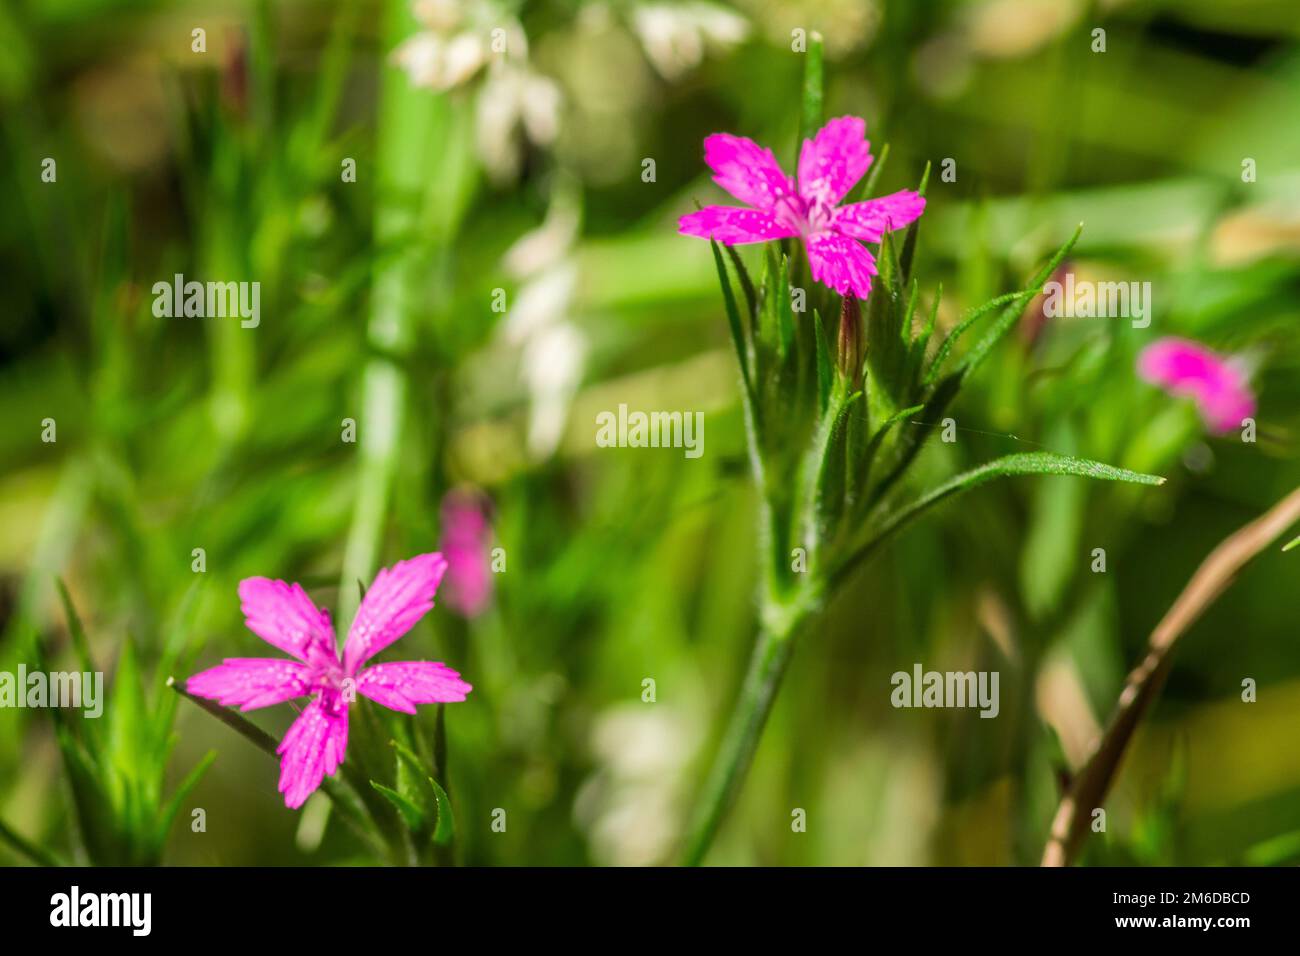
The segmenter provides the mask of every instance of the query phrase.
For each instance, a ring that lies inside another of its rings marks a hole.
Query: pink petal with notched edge
[[[752,209],[738,207],[710,206],[682,217],[679,221],[679,234],[710,238],[727,245],[750,243],[797,236],[799,232],[795,227],[784,225],[768,214]]]
[[[460,679],[459,673],[441,663],[403,661],[378,664],[365,670],[358,676],[356,684],[357,692],[390,709],[407,713],[416,713],[416,704],[457,702],[464,701],[473,686]]]
[[[793,183],[781,169],[771,150],[761,147],[750,139],[720,133],[708,136],[704,142],[706,163],[714,170],[714,181],[734,197],[765,212],[770,211],[777,201],[795,194]]]
[[[325,776],[332,775],[343,761],[348,740],[348,719],[346,706],[342,704],[337,692],[332,691],[312,701],[290,727],[276,752],[281,755],[281,773],[278,790],[284,795],[286,807],[299,808],[320,785]]]
[[[854,240],[844,236],[824,232],[808,237],[806,245],[812,276],[843,295],[850,293],[860,299],[865,299],[869,294],[872,276],[877,272],[874,259],[864,246]]]
[[[245,711],[267,706],[310,694],[313,688],[313,671],[300,662],[285,659],[235,658],[190,677],[185,683],[186,691],[197,696],[215,700],[224,706],[236,706]]]
[[[434,552],[417,556],[380,571],[365,594],[351,627],[344,651],[344,669],[346,674],[355,675],[360,665],[407,633],[421,617],[434,606],[434,597],[447,566],[442,553]]]
[[[819,202],[831,206],[839,202],[860,180],[873,161],[865,135],[865,122],[857,117],[845,116],[830,120],[811,140],[805,140],[801,147],[798,166],[799,195],[808,203]]]
[[[299,585],[260,576],[241,580],[238,590],[247,627],[266,642],[310,664],[324,667],[337,661],[335,637],[328,613],[318,609]]]
[[[1171,394],[1193,398],[1203,419],[1212,430],[1221,434],[1241,427],[1243,419],[1254,416],[1256,403],[1246,375],[1237,364],[1194,341],[1178,338],[1164,338],[1145,348],[1138,358],[1138,372],[1144,379],[1163,388]]]
[[[914,191],[904,190],[885,196],[836,208],[832,215],[830,228],[834,231],[868,242],[879,242],[885,232],[903,228],[919,218],[925,207],[925,199]]]

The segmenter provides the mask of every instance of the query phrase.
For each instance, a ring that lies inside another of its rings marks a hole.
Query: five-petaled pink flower
[[[1235,361],[1223,357],[1195,341],[1172,337],[1162,339],[1146,347],[1139,356],[1137,366],[1140,376],[1174,395],[1193,398],[1203,419],[1211,430],[1221,434],[1242,427],[1243,419],[1254,416],[1256,403],[1245,372]]]
[[[279,787],[289,808],[298,808],[343,761],[348,739],[348,706],[358,693],[390,709],[413,714],[418,703],[462,702],[472,688],[457,673],[439,662],[409,661],[381,663],[361,669],[371,658],[406,634],[429,609],[448,564],[439,552],[410,558],[378,573],[358,609],[340,659],[329,613],[318,609],[300,585],[259,577],[242,580],[238,588],[247,627],[262,639],[297,659],[237,658],[188,678],[187,691],[245,711],[309,695],[316,695],[291,726],[277,750],[282,759]]]
[[[865,135],[865,121],[847,115],[828,122],[813,139],[804,141],[799,155],[797,183],[783,172],[770,149],[762,148],[750,139],[719,133],[705,138],[705,161],[714,172],[714,182],[750,207],[710,206],[682,217],[678,223],[681,234],[713,239],[728,245],[800,237],[805,245],[813,278],[846,295],[867,298],[873,276],[877,274],[874,257],[860,242],[879,243],[885,232],[901,228],[920,217],[926,202],[917,192],[904,190],[882,197],[842,206],[836,206],[860,180],[873,161]]]

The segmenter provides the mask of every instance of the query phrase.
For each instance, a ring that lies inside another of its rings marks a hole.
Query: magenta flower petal
[[[906,190],[878,198],[835,208],[831,221],[832,230],[867,242],[879,242],[885,232],[903,228],[919,218],[925,207],[925,199],[914,191]]]
[[[1256,402],[1245,373],[1236,363],[1193,341],[1179,338],[1164,338],[1150,345],[1139,355],[1137,369],[1142,378],[1159,386],[1173,395],[1193,398],[1203,419],[1212,431],[1221,434],[1241,427],[1244,418],[1254,417]]]
[[[348,737],[348,705],[355,697],[343,695],[360,665],[405,634],[433,605],[433,599],[448,564],[440,553],[420,555],[380,571],[364,597],[348,636],[343,661],[339,660],[329,616],[317,609],[299,585],[253,577],[240,583],[239,592],[249,628],[268,642],[295,656],[299,660],[235,658],[193,676],[185,683],[189,693],[248,710],[311,694],[317,695],[288,730],[276,752],[281,755],[280,791],[288,808],[300,807],[326,776],[334,774],[344,759]],[[419,703],[463,701],[472,689],[456,672],[437,662],[397,662],[373,666],[356,678],[356,690],[380,704],[411,714]]]
[[[842,295],[850,294],[864,300],[869,295],[872,276],[877,274],[874,258],[865,247],[851,238],[823,231],[807,238],[806,243],[811,272],[814,278],[834,289]]]
[[[309,664],[335,659],[336,653],[334,632],[328,613],[318,609],[299,585],[261,577],[252,577],[240,582],[238,590],[247,628],[268,643]]]
[[[281,755],[281,774],[278,789],[284,795],[286,807],[299,808],[319,786],[324,777],[333,774],[343,761],[348,739],[348,719],[347,708],[336,691],[331,691],[312,701],[290,727],[276,752]]]
[[[224,706],[236,706],[245,711],[283,702],[312,693],[314,678],[312,669],[305,664],[285,659],[237,658],[224,660],[222,664],[190,677],[186,682],[186,690],[194,695],[215,700]]]
[[[705,139],[705,161],[714,172],[714,181],[734,197],[764,212],[770,212],[778,201],[795,194],[793,184],[782,170],[770,149],[763,148],[749,139],[720,133],[711,135]]]
[[[433,552],[417,556],[380,571],[365,594],[349,632],[344,651],[343,667],[346,674],[353,675],[362,664],[407,633],[423,615],[434,606],[434,597],[447,566],[442,553]]]
[[[832,206],[841,201],[863,176],[873,161],[865,135],[865,122],[858,117],[846,116],[829,120],[812,140],[803,140],[798,165],[799,194],[808,204],[817,203]]]
[[[403,661],[377,664],[361,672],[356,683],[357,692],[392,710],[415,714],[417,704],[463,702],[473,686],[460,679],[460,674],[442,663]]]
[[[705,158],[719,185],[754,209],[714,206],[681,217],[678,232],[731,245],[800,237],[805,245],[814,278],[842,294],[866,299],[876,270],[874,258],[858,241],[880,242],[885,232],[901,228],[920,217],[926,201],[915,192],[906,191],[836,209],[836,205],[861,179],[873,161],[865,134],[865,121],[845,115],[830,121],[811,139],[803,141],[798,164],[798,186],[783,172],[770,151],[743,137],[715,133],[705,139]]]
[[[679,233],[687,235],[713,239],[725,245],[751,243],[799,236],[798,227],[781,223],[774,216],[752,209],[740,207],[711,206],[682,217],[679,221]]]

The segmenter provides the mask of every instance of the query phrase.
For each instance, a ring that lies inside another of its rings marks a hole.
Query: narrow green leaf
[[[415,755],[404,745],[397,741],[392,741],[399,760],[416,777],[422,791],[417,797],[413,792],[405,795],[421,812],[425,825],[422,829],[413,831],[420,835],[425,835],[432,831],[431,837],[436,844],[445,845],[451,840],[454,830],[450,801],[445,792]]]
[[[912,267],[918,240],[919,228],[923,217],[918,217],[908,226],[903,243],[900,259],[901,274],[903,282],[907,282],[912,276]],[[925,196],[932,165],[927,160],[917,191],[919,195]]]
[[[757,294],[753,283],[740,257],[732,246],[723,246],[737,273],[747,305],[747,313],[750,319],[751,330],[756,319],[757,309]]]
[[[172,678],[168,678],[167,686],[228,726],[266,753],[278,758],[276,741],[269,734],[249,721],[236,711],[222,706],[213,701],[192,694]]]
[[[81,620],[75,608],[62,578],[56,578],[55,583],[64,611],[70,636],[81,667],[83,671],[92,672],[96,671],[91,654],[87,637]]]
[[[127,637],[123,644],[113,682],[113,703],[109,714],[108,761],[123,774],[129,776],[139,771],[143,758],[142,749],[146,746],[149,732],[143,686],[133,639]]]
[[[813,138],[823,122],[824,76],[823,39],[820,33],[813,31],[808,36],[808,46],[805,55],[803,84],[801,101],[800,144],[807,139]]]
[[[996,321],[994,325],[976,345],[963,359],[957,370],[964,376],[974,371],[985,358],[1018,320],[1021,309],[1010,305]],[[1084,224],[1080,223],[1070,238],[1054,255],[1027,286],[1024,291],[1031,297],[1038,294],[1055,270],[1076,244]]]
[[[1121,481],[1147,485],[1161,485],[1166,480],[1162,477],[1140,473],[1090,460],[1070,457],[1048,452],[1036,452],[1009,455],[984,464],[948,480],[916,500],[887,514],[875,529],[871,538],[840,565],[833,575],[836,584],[894,533],[935,505],[949,497],[1001,477],[1020,475],[1065,475],[1091,478],[1097,480]]]
[[[924,347],[932,335],[936,326],[938,313],[942,296],[943,288],[942,283],[938,283],[930,314],[924,327],[915,339],[920,345],[923,353]]]
[[[1025,290],[1001,295],[969,311],[953,328],[938,347],[926,373],[923,383],[927,388],[936,380],[944,362],[959,338],[977,321],[996,309],[1030,299],[1037,293]]]
[[[864,200],[873,196],[879,179],[890,153],[890,147],[887,142],[883,147],[879,156],[874,161],[867,175],[861,182],[858,188],[851,192],[850,197],[846,202],[855,202]]]
[[[0,818],[0,839],[16,851],[37,865],[47,867],[61,867],[67,865],[56,857],[42,848],[23,837],[11,828]]]
[[[186,798],[201,780],[216,758],[217,752],[211,749],[179,784],[171,797],[159,813],[157,840],[159,847],[163,844],[175,818]]]
[[[166,683],[168,687],[234,730],[278,762],[277,743],[274,738],[246,719],[236,711],[190,693],[170,676]],[[383,846],[354,790],[332,778],[326,778],[322,781],[321,788],[355,832],[373,846],[382,851]],[[352,761],[342,764],[345,775]]]
[[[438,812],[437,821],[433,835],[433,841],[440,846],[447,846],[454,837],[455,828],[450,799],[444,790],[431,776],[427,781],[434,791],[437,802]]]
[[[826,331],[819,311],[814,308],[813,313],[816,338],[816,352],[815,356],[818,392],[818,412],[824,412],[828,402],[834,375],[832,359],[826,337]]]
[[[414,834],[422,834],[428,831],[429,823],[418,806],[411,800],[394,790],[374,780],[369,780],[370,786],[387,799],[396,809],[405,826]]]
[[[725,309],[745,389],[752,400],[754,394],[748,359],[748,350],[738,310],[719,244],[711,238],[710,242],[715,260],[715,264],[722,290]]]

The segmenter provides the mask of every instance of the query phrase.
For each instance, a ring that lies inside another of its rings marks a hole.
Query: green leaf
[[[823,321],[818,310],[814,308],[813,313],[816,339],[815,348],[815,355],[818,391],[818,412],[824,412],[828,402],[834,375],[832,360],[827,342]]]
[[[959,338],[976,322],[995,309],[1032,298],[1035,292],[1022,290],[999,296],[968,312],[948,334],[937,349],[924,378],[923,384],[927,387],[933,384],[939,373],[944,362]]]
[[[850,195],[846,202],[854,202],[861,201],[873,195],[880,176],[890,154],[890,145],[886,143],[872,165],[867,175]]]
[[[433,841],[440,846],[447,846],[454,837],[455,828],[450,799],[444,790],[431,776],[427,781],[434,791],[437,802],[438,812],[437,822],[433,834]]]
[[[30,860],[38,866],[51,867],[61,867],[67,865],[42,848],[23,837],[0,820],[0,839],[16,851]]]
[[[403,797],[420,811],[423,824],[420,828],[411,827],[413,832],[421,836],[429,835],[437,845],[447,845],[455,833],[450,801],[444,790],[433,778],[415,754],[399,741],[392,741],[399,763],[409,775],[412,788],[403,793]]]
[[[1300,545],[1300,536],[1287,543],[1283,548],[1283,552],[1289,551],[1295,548]]]
[[[757,310],[757,294],[753,283],[741,259],[732,246],[723,246],[737,273],[747,305],[748,315],[751,321],[751,329],[756,318]]]
[[[418,806],[411,800],[394,790],[374,780],[369,780],[370,786],[387,799],[396,809],[404,824],[412,833],[419,834],[427,832],[429,825],[429,821]]]
[[[717,272],[722,289],[725,309],[739,364],[744,387],[751,401],[754,394],[748,359],[748,349],[736,302],[732,290],[719,244],[710,238]]]
[[[87,637],[82,623],[76,611],[62,578],[56,578],[55,583],[64,611],[70,636],[78,657],[80,665],[83,671],[92,672],[96,671],[90,651]]]
[[[146,709],[143,684],[133,640],[128,637],[123,644],[113,682],[113,704],[108,719],[109,728],[107,761],[125,777],[134,777],[140,773],[150,730]]]
[[[903,243],[900,259],[901,279],[905,282],[911,278],[913,262],[917,245],[919,229],[922,217],[918,217],[908,226]],[[928,181],[932,165],[927,160],[917,191],[919,195],[924,196],[928,185]]]
[[[958,368],[958,373],[964,377],[975,370],[1018,320],[1021,310],[1013,305],[1007,308],[997,320],[994,325],[963,359]],[[1031,297],[1038,294],[1055,270],[1076,244],[1084,224],[1080,223],[1067,241],[1054,255],[1026,287],[1023,291]]]
[[[160,846],[164,842],[176,815],[188,795],[197,785],[215,760],[217,755],[216,751],[210,750],[181,782],[167,803],[159,812],[157,841]]]
[[[916,500],[887,514],[876,527],[869,541],[848,557],[833,574],[833,583],[838,583],[895,532],[943,500],[997,478],[1018,475],[1065,475],[1160,486],[1166,480],[1162,477],[1140,473],[1090,460],[1070,457],[1048,452],[1035,452],[1010,455],[994,460],[948,480]]]
[[[396,788],[403,796],[418,806],[425,817],[431,822],[436,812],[435,799],[424,782],[430,775],[430,771],[409,748],[405,743],[394,739],[389,742],[395,751],[396,766],[395,770]]]
[[[169,677],[167,686],[236,731],[264,752],[278,759],[277,749],[278,745],[274,738],[259,727],[249,721],[236,711],[222,706],[213,701],[193,695],[173,679]]]
[[[813,31],[808,35],[808,47],[805,54],[804,72],[801,101],[800,128],[800,143],[815,136],[823,121],[824,75],[823,39],[819,32]]]

